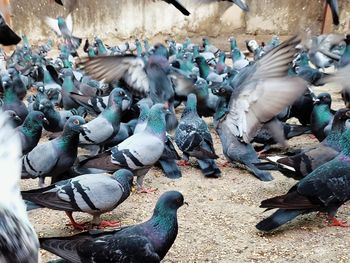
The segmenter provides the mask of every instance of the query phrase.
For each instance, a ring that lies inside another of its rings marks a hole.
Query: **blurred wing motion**
[[[229,112],[226,118],[227,124],[231,131],[235,136],[242,137],[246,144],[250,142],[264,123],[270,120],[280,112],[287,106],[293,103],[306,89],[306,82],[299,78],[295,78],[287,77],[288,65],[292,60],[295,53],[295,46],[300,42],[298,37],[292,37],[269,52],[254,65],[243,72],[245,79],[241,81],[237,92],[232,95],[229,106]]]

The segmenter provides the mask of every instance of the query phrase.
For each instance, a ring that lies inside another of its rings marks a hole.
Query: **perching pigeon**
[[[61,136],[53,140],[37,145],[35,148],[22,158],[22,178],[40,178],[40,186],[42,186],[45,177],[51,175],[53,182],[59,181],[59,175],[68,170],[73,164],[77,156],[77,151],[79,140],[79,133],[85,129],[82,125],[86,123],[83,118],[79,116],[70,117],[65,126]]]
[[[43,125],[43,123],[47,123],[47,120],[42,112],[35,111],[31,111],[27,116],[22,125],[17,128],[20,138],[21,141],[22,155],[24,155],[31,151],[38,143],[41,137]]]
[[[174,242],[178,233],[177,210],[186,203],[182,194],[176,191],[169,191],[161,195],[157,203],[152,216],[149,220],[141,224],[125,227],[119,230],[108,232],[95,234],[86,232],[70,237],[63,237],[41,238],[40,243],[41,248],[57,255],[68,261],[80,263],[85,262],[105,263],[124,262],[142,262],[146,263],[159,262],[163,259]]]
[[[97,155],[82,161],[80,164],[80,169],[85,168],[94,168],[101,169],[106,171],[113,172],[121,168],[125,168],[131,170],[137,178],[137,185],[139,190],[144,191],[148,191],[143,188],[143,178],[152,166],[158,161],[162,154],[164,149],[164,145],[166,138],[165,115],[168,111],[166,106],[162,104],[155,104],[150,110],[146,128],[145,130],[135,134],[110,150]]]
[[[279,208],[276,212],[256,225],[257,229],[264,231],[271,231],[292,220],[301,214],[305,214],[313,212],[326,212],[332,226],[349,226],[345,223],[335,218],[338,208],[350,199],[350,193],[348,185],[350,184],[350,160],[349,156],[350,150],[348,143],[350,139],[350,130],[346,130],[341,139],[343,146],[342,152],[334,159],[319,167],[300,181],[289,190],[287,194],[262,201],[260,207],[270,209]]]
[[[23,199],[39,206],[61,211],[65,211],[70,220],[73,227],[77,229],[84,229],[86,225],[77,223],[72,216],[72,212],[84,212],[93,215],[92,225],[96,225],[99,227],[113,227],[118,226],[121,222],[110,222],[101,220],[101,214],[112,211],[115,208],[129,197],[133,180],[133,174],[129,170],[121,169],[110,176],[103,174],[89,174],[78,176],[72,179],[61,181],[47,187],[39,189],[26,191],[21,192]]]
[[[21,164],[20,161],[21,149],[19,136],[11,126],[8,118],[5,113],[0,113],[0,142],[1,146],[0,151],[0,168],[3,172],[1,173],[0,196],[0,238],[1,242],[0,261],[5,263],[16,262],[20,262],[35,263],[39,262],[39,243],[34,229],[29,222],[26,212],[25,206],[21,197],[19,185]]]
[[[216,178],[221,176],[221,172],[215,163],[214,159],[219,158],[215,153],[213,145],[213,141],[207,125],[198,115],[197,110],[197,99],[195,94],[189,94],[187,99],[187,103],[185,108],[182,114],[181,119],[175,133],[175,141],[177,145],[184,154],[184,159],[187,160],[190,156],[198,159],[198,163],[200,167],[203,174],[208,177],[216,177]]]

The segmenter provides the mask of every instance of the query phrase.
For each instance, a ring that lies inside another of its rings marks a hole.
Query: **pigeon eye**
[[[224,88],[220,88],[220,92],[222,93],[226,90]]]
[[[73,124],[78,125],[80,124],[79,120],[75,119],[73,122]]]
[[[350,111],[347,111],[345,115],[348,117],[350,117]]]

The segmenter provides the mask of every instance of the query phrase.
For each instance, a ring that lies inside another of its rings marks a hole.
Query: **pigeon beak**
[[[314,104],[313,102],[314,105],[319,104],[320,100],[321,99],[313,99]]]
[[[22,120],[17,114],[14,118],[15,121],[22,122]]]
[[[43,118],[43,122],[48,125],[49,125],[49,121],[45,118]]]
[[[190,205],[186,202],[183,203],[183,204],[188,206]]]
[[[44,109],[44,105],[43,104],[39,104],[39,110],[42,111],[40,110]]]

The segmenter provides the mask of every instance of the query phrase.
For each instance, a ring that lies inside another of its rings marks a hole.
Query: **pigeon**
[[[82,131],[79,137],[79,145],[102,145],[115,136],[119,131],[121,115],[125,105],[124,101],[126,100],[130,103],[130,99],[124,91],[124,90],[119,88],[115,88],[110,95],[107,107],[98,117],[83,125],[89,132]],[[103,127],[103,129],[100,128]]]
[[[73,27],[73,23],[72,16],[73,15],[69,14],[66,19],[60,16],[56,19],[51,18],[47,17],[45,18],[45,22],[58,36],[62,36],[63,37],[65,42],[68,46],[70,51],[71,51],[75,52],[76,48],[77,50],[81,44],[82,40],[81,38],[76,37],[72,35]]]
[[[43,112],[48,122],[43,125],[44,129],[50,132],[54,132],[54,133],[63,131],[63,129],[66,123],[69,118],[75,115],[80,115],[78,111],[74,109],[72,110],[66,110],[56,111],[54,106],[52,102],[50,100],[46,99],[41,99],[38,108],[39,111]],[[81,111],[81,115],[85,115]]]
[[[158,166],[162,169],[165,176],[170,179],[177,179],[181,177],[182,177],[182,173],[176,162],[176,160],[180,160],[181,159],[176,150],[169,135],[168,134],[166,138],[165,147],[163,153],[160,158],[158,162]]]
[[[182,194],[176,191],[169,191],[162,194],[158,200],[152,216],[148,221],[137,225],[128,226],[114,231],[98,233],[92,233],[86,232],[69,237],[39,238],[41,248],[57,255],[70,262],[93,262],[97,263],[120,262],[143,262],[147,263],[154,262],[160,262],[164,258],[174,242],[178,233],[177,210],[186,203]]]
[[[29,221],[23,201],[20,195],[19,180],[20,182],[20,156],[21,152],[20,139],[17,132],[12,128],[6,113],[0,113],[0,142],[1,146],[0,153],[0,168],[4,171],[1,175],[0,196],[0,236],[1,244],[0,261],[5,263],[16,262],[22,262],[35,263],[39,262],[39,244],[37,236],[34,229]]]
[[[28,110],[26,106],[23,102],[18,96],[15,91],[14,83],[12,79],[8,78],[4,79],[3,77],[2,82],[4,90],[4,96],[3,100],[2,109],[4,111],[10,110],[14,111],[19,118],[20,118],[23,122],[28,114]]]
[[[292,156],[283,157],[275,156],[270,156],[266,159],[275,164],[274,169],[278,170],[286,176],[299,180],[303,178],[317,168],[338,156],[343,147],[341,143],[341,137],[345,130],[349,129],[350,110],[346,109],[339,109],[335,115],[331,130],[325,139],[319,144],[309,149],[304,150]],[[263,163],[260,169],[268,168]],[[256,165],[260,168],[260,163]]]
[[[5,45],[3,46],[17,45],[21,40],[21,39],[6,23],[2,13],[0,13],[0,44]]]
[[[65,211],[69,218],[73,227],[81,230],[85,229],[85,224],[80,224],[76,222],[72,216],[72,212],[84,212],[93,215],[92,225],[96,225],[99,227],[117,227],[121,222],[114,222],[102,221],[100,217],[101,214],[111,211],[128,198],[130,194],[133,180],[133,174],[129,170],[121,169],[116,172],[111,176],[104,174],[91,174],[81,175],[69,180],[61,181],[47,187],[34,190],[24,191],[21,192],[23,199],[39,206],[61,211]]]
[[[33,111],[29,113],[21,126],[17,127],[17,130],[19,134],[21,142],[22,154],[23,155],[24,155],[30,152],[38,143],[41,137],[43,125],[43,123],[48,122],[43,113],[38,111]]]
[[[149,192],[153,190],[143,188],[143,181],[144,177],[149,170],[160,158],[163,152],[166,138],[165,121],[165,115],[168,111],[168,108],[162,104],[155,104],[150,110],[146,128],[142,131],[133,135],[118,145],[96,156],[87,158],[87,159],[81,161],[79,167],[80,169],[89,168],[94,168],[104,170],[109,172],[113,172],[121,168],[125,168],[131,170],[137,178],[137,187],[139,192]]]
[[[213,145],[213,141],[207,125],[198,115],[197,110],[197,98],[195,94],[192,93],[187,96],[187,103],[185,108],[182,114],[179,124],[175,132],[175,141],[180,150],[183,152],[185,161],[189,159],[190,156],[197,158],[200,167],[203,174],[208,177],[213,177],[217,178],[221,176],[221,172],[215,163],[213,159],[217,159],[218,157],[215,152]]]
[[[43,186],[45,176],[51,176],[53,182],[60,180],[58,176],[68,170],[73,164],[77,157],[77,151],[79,139],[79,133],[85,129],[82,125],[85,124],[85,120],[79,116],[71,116],[68,120],[64,128],[63,133],[61,136],[53,140],[38,145],[30,152],[22,157],[22,178],[40,178],[39,185]]]
[[[314,103],[315,104],[312,112],[310,121],[311,123],[311,130],[312,132],[319,141],[323,141],[326,137],[326,127],[332,122],[334,114],[334,111],[331,110],[331,104],[332,100],[330,94],[328,93],[322,93],[317,96],[317,98]]]
[[[190,15],[190,12],[181,4],[179,0],[162,0],[165,2],[169,4],[171,4],[180,11],[183,15],[188,16]]]
[[[219,135],[223,148],[224,156],[231,162],[236,162],[244,164],[257,178],[264,181],[268,181],[273,179],[270,173],[258,169],[254,164],[260,162],[253,147],[250,143],[260,129],[286,107],[291,104],[301,95],[305,92],[307,85],[303,80],[297,77],[287,77],[289,64],[292,60],[295,53],[295,47],[299,42],[298,37],[293,37],[268,52],[260,59],[256,63],[242,69],[235,78],[231,86],[233,91],[228,104],[219,104],[222,109],[218,109],[224,113],[215,117],[215,124],[216,130]]]
[[[331,226],[349,226],[344,222],[338,220],[335,216],[339,207],[350,199],[350,194],[348,185],[350,184],[350,176],[349,171],[350,167],[349,148],[350,130],[346,130],[343,134],[341,140],[343,148],[340,154],[335,158],[319,167],[300,181],[289,190],[287,194],[275,197],[262,201],[260,207],[265,208],[268,210],[277,208],[278,210],[270,216],[257,224],[256,227],[259,230],[268,232],[273,230],[296,218],[297,216],[313,212],[326,212]]]
[[[106,83],[109,83],[115,81],[121,81],[125,83],[132,95],[142,98],[149,97],[152,99],[153,104],[158,103],[168,103],[171,114],[167,116],[167,130],[173,130],[177,125],[177,120],[175,115],[173,103],[174,95],[174,90],[168,76],[172,74],[173,69],[170,65],[168,60],[169,54],[165,46],[161,44],[155,44],[153,53],[149,56],[147,61],[142,58],[132,55],[100,56],[92,58],[87,58],[81,61],[80,66],[86,73],[95,79],[102,80],[103,78]]]

